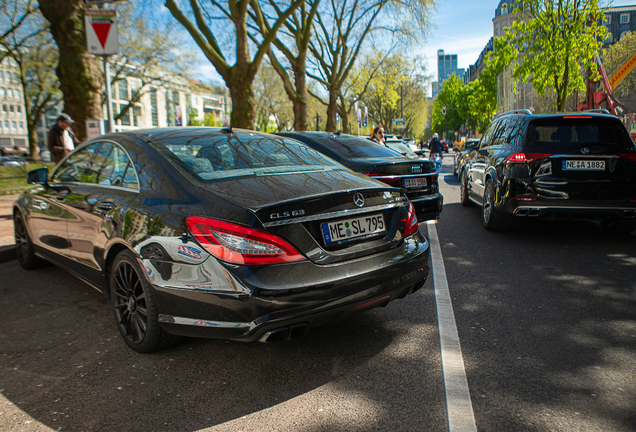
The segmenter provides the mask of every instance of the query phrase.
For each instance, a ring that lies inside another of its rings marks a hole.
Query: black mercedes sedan
[[[105,135],[85,143],[60,162],[49,174],[46,168],[29,172],[29,182],[38,185],[24,192],[16,202],[13,214],[19,262],[27,270],[49,261],[65,269],[111,298],[116,324],[126,343],[137,352],[149,352],[172,345],[182,336],[206,337],[265,342],[303,336],[309,328],[336,321],[350,314],[385,305],[420,289],[428,278],[429,243],[419,231],[415,211],[404,192],[354,172],[294,140],[250,131],[209,128],[150,129]]]
[[[418,220],[423,221],[439,218],[443,208],[443,197],[439,191],[438,174],[433,163],[425,159],[419,158],[408,158],[390,148],[373,142],[367,139],[339,133],[317,132],[286,132],[277,135],[295,139],[355,171],[361,173],[392,186],[403,189],[414,206]]]

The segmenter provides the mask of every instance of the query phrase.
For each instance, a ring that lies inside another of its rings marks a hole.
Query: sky
[[[467,68],[476,62],[481,52],[490,38],[493,34],[493,20],[495,11],[501,0],[437,0],[438,7],[431,17],[431,28],[429,38],[419,53],[427,59],[428,69],[434,81],[437,81],[437,51],[442,48],[446,54],[458,54],[458,68]],[[614,0],[611,6],[619,6],[636,5],[636,0]],[[607,6],[609,1],[601,1],[602,5]]]

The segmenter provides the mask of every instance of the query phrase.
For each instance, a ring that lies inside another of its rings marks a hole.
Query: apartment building
[[[3,155],[22,154],[28,152],[28,136],[25,111],[24,94],[20,79],[17,64],[13,58],[5,57],[0,64],[0,151]]]

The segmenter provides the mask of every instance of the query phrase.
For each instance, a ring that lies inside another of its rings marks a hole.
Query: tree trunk
[[[232,71],[230,78],[227,82],[232,102],[232,110],[230,122],[233,128],[237,128],[254,130],[255,122],[255,112],[254,93],[252,87],[252,79],[248,80],[243,73],[237,73],[236,66]]]
[[[59,63],[56,71],[60,84],[60,88],[64,95],[64,111],[72,117],[76,122],[72,127],[80,140],[86,139],[86,125],[85,120],[91,118],[102,118],[102,111],[99,101],[100,71],[96,57],[87,53],[83,16],[84,2],[80,0],[40,0],[39,5],[41,12],[51,25],[50,31],[59,49]]]
[[[338,92],[334,90],[330,90],[329,95],[329,103],[327,107],[327,116],[326,129],[324,129],[328,132],[336,132],[336,128],[335,115],[337,112],[337,102]]]
[[[293,66],[293,70],[295,77],[296,98],[293,102],[294,120],[294,127],[295,131],[307,131],[309,128],[308,117],[308,94],[306,80],[306,54],[304,55],[299,55],[298,61]]]

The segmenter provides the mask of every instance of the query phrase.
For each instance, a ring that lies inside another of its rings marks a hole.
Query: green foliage
[[[495,52],[496,57],[505,57],[514,52],[519,52],[519,61],[513,64],[513,76],[531,82],[540,95],[552,89],[556,95],[555,107],[557,111],[564,111],[566,100],[575,90],[585,90],[583,72],[589,70],[597,73],[595,59],[602,46],[602,40],[607,38],[607,28],[599,24],[604,17],[597,0],[525,0],[522,9],[518,7],[514,11],[519,17],[506,32],[507,46],[504,53]]]
[[[616,72],[623,63],[636,53],[636,32],[627,32],[621,36],[620,41],[611,45],[607,52],[603,57],[603,64],[609,77]],[[627,75],[624,79],[613,91],[614,95],[619,96],[624,96],[636,93],[636,69]]]

